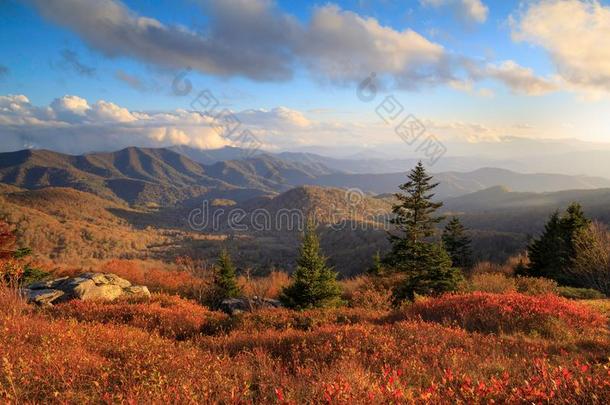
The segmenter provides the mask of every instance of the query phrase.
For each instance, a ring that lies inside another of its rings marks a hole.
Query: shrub
[[[80,321],[129,325],[141,329],[158,333],[162,336],[180,340],[192,337],[202,333],[214,333],[220,329],[227,320],[228,316],[220,312],[214,312],[191,301],[175,296],[171,296],[164,294],[154,294],[151,299],[131,298],[109,302],[101,301],[86,301],[74,300],[49,308],[46,312],[57,318],[71,318]]]
[[[591,288],[600,291],[606,295],[610,294],[610,233],[604,224],[594,223],[576,233],[573,243],[574,245],[575,257],[570,267],[565,270],[574,281],[571,285],[580,287]]]
[[[605,325],[605,319],[602,315],[576,303],[554,295],[534,296],[529,296],[517,293],[495,294],[476,292],[471,294],[459,295],[448,295],[435,299],[428,299],[414,303],[403,311],[403,316],[408,319],[420,318],[426,321],[437,322],[445,324],[454,324],[469,331],[488,333],[521,333],[539,335],[547,337],[562,337],[574,333],[578,334],[596,331]]]
[[[159,263],[148,263],[135,260],[111,260],[89,270],[94,272],[113,273],[122,278],[129,280],[132,284],[145,285],[153,292],[158,292],[181,296],[201,302],[205,302],[210,294],[210,280],[207,276],[212,274],[200,264],[189,258],[178,258],[176,266]],[[64,268],[53,272],[53,277],[68,276],[75,276],[83,272],[82,268]]]
[[[589,288],[580,288],[574,287],[562,286],[558,287],[557,291],[560,296],[570,299],[582,300],[603,299],[607,297],[604,294],[596,290]]]
[[[510,277],[513,273],[513,269],[512,265],[508,264],[499,264],[486,261],[482,261],[475,264],[469,272],[469,274],[473,275],[482,274],[503,274]]]
[[[533,295],[556,294],[558,286],[556,281],[550,279],[539,277],[535,277],[519,276],[515,278],[515,282],[517,290],[517,292],[529,295]]]
[[[476,274],[473,274],[465,284],[464,290],[468,292],[473,292],[477,291],[489,293],[496,293],[500,294],[502,293],[513,292],[517,290],[515,279],[507,276],[502,273],[480,273]]]
[[[354,308],[358,308],[374,310],[387,310],[391,308],[393,294],[391,290],[387,290],[371,288],[364,288],[366,289],[361,289],[354,292],[349,302],[349,305]]]
[[[347,302],[350,307],[374,310],[386,310],[390,309],[392,302],[392,287],[385,282],[385,277],[375,276],[359,276],[350,279],[341,281],[340,283],[343,291],[342,298]]]
[[[274,299],[278,298],[283,288],[289,285],[290,279],[287,273],[282,271],[274,271],[263,277],[248,277],[240,276],[238,281],[244,295],[251,298],[256,296],[259,297],[273,298]]]
[[[186,342],[175,341],[127,324],[90,322],[51,318],[36,311],[12,314],[10,306],[0,305],[0,402],[5,403],[304,403],[562,403],[607,403],[610,399],[610,379],[607,366],[607,355],[610,345],[607,335],[600,334],[577,343],[479,334],[422,321],[382,322],[386,313],[345,308],[296,312],[287,310],[267,311],[243,316],[241,327],[212,336],[198,336]],[[287,327],[289,321],[299,326]]]

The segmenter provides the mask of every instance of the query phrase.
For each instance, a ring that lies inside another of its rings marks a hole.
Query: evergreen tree
[[[459,268],[452,267],[451,259],[442,245],[435,243],[421,243],[415,246],[415,249],[419,250],[419,258],[418,262],[410,264],[410,271],[406,273],[405,281],[394,290],[394,299],[397,304],[406,299],[413,299],[415,294],[428,296],[440,294],[457,290],[459,283],[464,279]]]
[[[368,274],[374,276],[381,276],[384,272],[382,259],[379,251],[377,251],[375,255],[373,257],[373,264],[367,271]]]
[[[340,294],[341,290],[336,280],[337,273],[327,266],[325,257],[321,254],[319,241],[315,231],[315,227],[312,221],[308,221],[299,252],[296,269],[292,276],[292,283],[281,292],[280,300],[287,306],[293,308],[302,309],[316,307],[324,307],[337,306],[341,304]]]
[[[395,196],[399,202],[393,206],[392,211],[395,215],[391,222],[404,234],[401,236],[390,235],[390,241],[393,242],[393,248],[400,251],[405,239],[412,243],[417,243],[434,234],[436,224],[443,220],[443,217],[432,215],[444,204],[441,202],[436,203],[432,201],[434,194],[430,192],[440,183],[431,183],[433,177],[428,175],[422,163],[419,161],[415,168],[411,170],[408,176],[409,181],[399,186],[401,193],[396,193]]]
[[[227,250],[226,249],[222,249],[217,260],[214,270],[214,276],[215,298],[219,301],[224,299],[237,297],[241,294],[241,290],[237,283],[235,267]]]
[[[451,259],[453,266],[461,268],[469,268],[472,264],[472,257],[471,240],[465,233],[465,229],[458,217],[453,217],[445,227],[443,231],[442,238],[443,244]]]
[[[430,295],[456,290],[461,276],[460,270],[452,267],[451,260],[443,246],[431,240],[435,232],[435,226],[444,218],[433,215],[443,204],[431,201],[434,196],[432,191],[439,183],[432,183],[432,177],[427,174],[423,165],[420,161],[415,168],[409,173],[407,182],[399,186],[402,192],[395,195],[399,202],[393,206],[392,212],[396,215],[392,222],[400,234],[389,233],[389,238],[392,245],[391,251],[385,259],[385,263],[400,272],[406,274],[404,284],[395,289],[395,299],[413,298],[415,293]]]
[[[533,241],[528,247],[528,254],[531,264],[522,270],[526,275],[554,279],[560,284],[578,286],[580,282],[567,271],[576,255],[574,244],[574,239],[577,233],[589,226],[590,220],[585,216],[581,206],[573,202],[562,217],[557,211],[551,215],[541,236]]]

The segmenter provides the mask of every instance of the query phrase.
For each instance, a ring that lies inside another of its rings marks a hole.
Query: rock
[[[283,306],[283,304],[278,300],[267,298],[263,298],[261,301],[263,307],[270,308],[282,308]]]
[[[220,308],[223,311],[231,315],[235,315],[241,313],[245,311],[251,311],[250,303],[248,299],[244,298],[229,298],[221,301]]]
[[[93,300],[97,299],[104,300],[113,300],[123,295],[123,289],[119,285],[107,284],[97,285],[94,283],[90,284],[86,282],[80,284],[73,289],[73,297],[83,300]]]
[[[38,305],[45,306],[52,305],[52,302],[64,295],[63,291],[52,289],[25,289],[24,292],[27,300],[34,303]]]
[[[252,299],[243,297],[244,298],[230,298],[222,300],[220,307],[221,310],[231,315],[235,315],[244,312],[251,312],[257,309],[268,308],[279,308],[283,307],[280,301],[268,298],[254,297]]]
[[[29,286],[29,289],[51,289],[55,288],[64,281],[69,279],[69,277],[65,276],[67,277],[63,277],[52,280],[45,281],[41,281],[33,283]]]
[[[55,303],[67,301],[72,299],[89,300],[113,300],[122,296],[137,296],[150,297],[151,295],[146,286],[134,286],[127,280],[123,279],[112,273],[98,273],[88,272],[72,278],[68,277],[64,277],[46,281],[37,282],[30,285],[26,291],[28,301],[41,305],[51,305]]]
[[[123,293],[126,294],[133,296],[140,296],[148,298],[152,297],[151,296],[151,294],[149,290],[146,286],[129,286],[131,287],[124,288]]]

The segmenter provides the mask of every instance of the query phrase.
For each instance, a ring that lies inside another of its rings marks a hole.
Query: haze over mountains
[[[201,196],[242,201],[262,195],[280,193],[297,186],[312,185],[359,189],[366,193],[376,194],[393,193],[405,179],[405,172],[411,167],[406,165],[415,162],[401,161],[405,165],[401,171],[388,173],[358,173],[351,160],[329,158],[312,154],[284,153],[277,154],[261,153],[243,159],[244,151],[237,148],[226,148],[215,150],[198,150],[183,148],[142,148],[132,147],[113,152],[97,153],[75,156],[44,150],[26,150],[0,154],[0,182],[28,189],[52,186],[73,188],[93,193],[102,197],[131,204],[153,204],[169,206]],[[563,190],[583,190],[610,187],[610,180],[602,177],[536,173],[526,174],[495,168],[481,168],[468,172],[451,171],[436,173],[434,178],[441,183],[437,190],[437,199],[461,196],[496,186],[503,186],[515,192],[551,192]],[[360,171],[368,164],[361,160]]]

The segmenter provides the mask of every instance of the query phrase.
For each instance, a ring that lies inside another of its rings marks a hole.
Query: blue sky
[[[45,146],[42,137],[15,135],[29,131],[39,133],[38,121],[63,123],[57,108],[69,109],[82,98],[88,105],[77,112],[84,118],[77,122],[80,130],[107,125],[119,131],[104,108],[113,107],[113,117],[133,128],[144,116],[120,115],[120,111],[148,113],[146,124],[154,121],[169,134],[170,126],[158,113],[190,108],[190,102],[199,89],[210,89],[222,104],[243,117],[271,148],[287,149],[292,145],[310,145],[351,140],[358,145],[392,144],[391,129],[381,126],[373,103],[364,103],[355,96],[358,83],[374,69],[383,87],[379,97],[394,95],[408,111],[426,123],[428,130],[446,139],[460,138],[470,142],[499,141],[505,136],[546,137],[573,137],[593,141],[607,141],[609,126],[610,59],[602,42],[610,31],[610,11],[607,2],[563,1],[416,0],[412,1],[371,0],[327,2],[240,0],[119,1],[34,0],[0,2],[0,96],[25,95],[30,120],[24,120],[17,111],[4,109],[8,144],[13,148],[22,143]],[[181,134],[170,136],[138,134],[131,142],[150,144],[179,141],[196,146],[193,137],[205,137],[202,131],[189,132],[193,123],[176,128]],[[172,95],[172,81],[176,74],[192,63],[196,64],[187,76],[195,89],[187,96]],[[368,45],[350,49],[352,39]],[[254,24],[252,16],[260,16],[263,26]],[[217,138],[208,145],[219,146]]]

